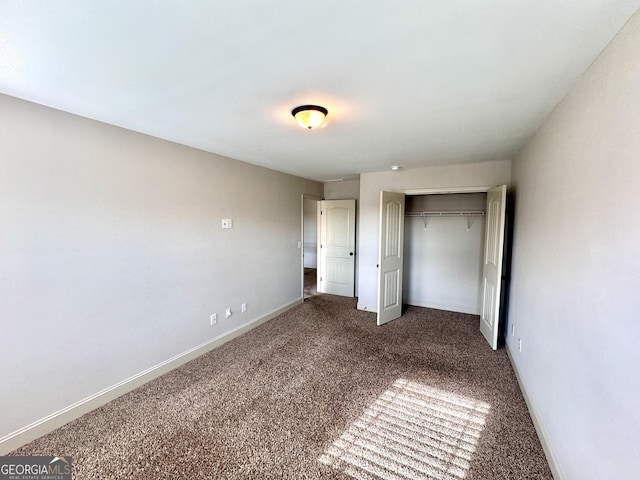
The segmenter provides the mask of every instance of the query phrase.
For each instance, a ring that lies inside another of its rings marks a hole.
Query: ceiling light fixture
[[[291,113],[301,127],[308,129],[317,128],[324,122],[325,118],[328,113],[327,109],[321,106],[313,105],[303,105],[293,109]]]
[[[398,165],[394,165],[389,168],[393,171],[399,171],[401,167]]]

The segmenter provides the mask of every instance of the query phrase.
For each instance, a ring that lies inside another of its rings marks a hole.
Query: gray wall
[[[324,184],[324,199],[328,200],[355,199],[359,198],[360,180],[343,180],[345,181],[329,182]]]
[[[474,314],[480,314],[481,280],[482,270],[485,220],[483,216],[410,217],[405,217],[403,300],[406,304]],[[486,211],[486,193],[474,193],[472,194],[461,194],[406,196],[406,212],[443,211]]]
[[[483,163],[401,170],[396,172],[391,171],[360,174],[360,202],[358,228],[358,250],[359,254],[358,275],[359,280],[357,292],[358,300],[358,308],[375,311],[377,307],[377,275],[380,204],[380,191],[406,192],[410,190],[486,186],[510,183],[510,160]]]
[[[566,479],[589,480],[640,478],[640,93],[640,14],[636,14],[606,49],[513,162],[516,210],[510,317],[516,335],[507,337],[514,363],[555,458]],[[517,339],[522,338],[522,352],[518,352]]]
[[[322,184],[268,170],[0,95],[0,336],[2,343],[0,350],[0,437],[8,434],[238,326],[300,299],[301,194],[323,195]],[[233,218],[233,229],[221,230],[221,218]],[[209,325],[209,314],[218,313],[218,325]],[[236,314],[225,320],[224,309],[230,305]],[[242,301],[248,304],[247,313],[239,313]]]

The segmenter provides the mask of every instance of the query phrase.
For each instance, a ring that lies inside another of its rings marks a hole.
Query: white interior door
[[[498,343],[500,306],[502,268],[503,262],[506,201],[506,186],[502,185],[488,191],[487,197],[485,241],[485,248],[482,281],[482,301],[480,331],[493,349],[497,349]]]
[[[355,293],[355,198],[347,200],[324,200],[319,203],[320,209],[320,262],[318,272],[318,292],[353,297]]]
[[[401,316],[402,312],[403,247],[404,237],[404,217],[405,195],[401,193],[386,192],[382,191],[380,205],[380,224],[378,278],[378,297],[377,324],[382,325]]]

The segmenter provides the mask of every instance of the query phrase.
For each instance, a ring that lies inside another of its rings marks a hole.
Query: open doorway
[[[505,184],[484,190],[476,189],[466,191],[466,193],[486,191],[485,230],[485,237],[482,276],[482,293],[480,323],[480,331],[494,350],[498,348],[500,328],[503,323],[506,293],[505,285],[507,272],[504,267],[508,264],[504,246],[506,227],[507,188]],[[403,299],[404,214],[406,195],[422,193],[440,193],[438,192],[412,192],[398,193],[381,191],[379,243],[378,298],[377,325],[383,325],[401,316]],[[439,212],[422,211],[419,215],[425,223],[423,228],[427,230],[426,219],[432,213],[441,216]],[[441,193],[463,193],[464,189],[457,192],[439,192]],[[468,219],[467,228],[471,227],[470,219]]]
[[[317,256],[318,246],[318,226],[317,213],[319,198],[303,195],[302,202],[302,296],[303,300],[311,297],[317,294],[317,264],[318,260]]]
[[[352,297],[355,295],[355,239],[356,199],[330,200],[322,200],[316,197],[302,195],[302,230],[299,245],[301,249],[301,287],[303,300],[321,293]]]

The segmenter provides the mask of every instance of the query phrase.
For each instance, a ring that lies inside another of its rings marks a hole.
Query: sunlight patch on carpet
[[[357,479],[377,479],[414,480],[420,479],[455,480],[464,479],[471,465],[471,459],[484,426],[490,407],[487,403],[403,379],[399,379],[384,393],[328,449],[319,459],[321,463],[331,466]]]

